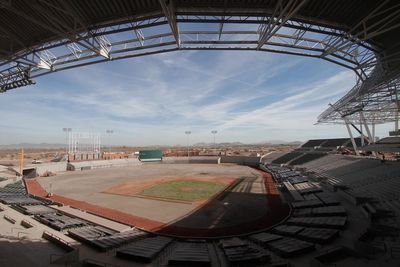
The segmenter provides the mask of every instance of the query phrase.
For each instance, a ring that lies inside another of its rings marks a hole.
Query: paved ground
[[[77,206],[103,216],[111,216],[118,221],[129,224],[137,225],[141,228],[155,230],[167,234],[187,235],[219,236],[228,234],[238,234],[266,228],[277,223],[286,217],[289,212],[288,206],[282,202],[271,177],[263,177],[262,173],[249,167],[233,165],[197,164],[181,164],[177,165],[157,164],[146,164],[140,166],[104,169],[80,172],[72,172],[58,176],[41,178],[37,179],[41,186],[47,191],[54,193],[53,200],[72,206]],[[180,203],[129,196],[117,195],[102,193],[108,189],[119,184],[140,181],[147,182],[161,177],[200,176],[208,176],[223,176],[238,180],[236,186],[199,206],[188,203]]]

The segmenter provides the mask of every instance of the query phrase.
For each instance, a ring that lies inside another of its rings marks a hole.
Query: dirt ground
[[[146,164],[138,166],[121,168],[100,169],[80,172],[73,172],[53,177],[43,177],[32,180],[30,191],[36,191],[38,195],[46,195],[50,190],[53,194],[52,199],[57,202],[74,207],[127,224],[154,232],[180,236],[190,236],[209,237],[242,234],[266,229],[284,220],[290,211],[288,205],[282,201],[271,176],[249,167],[235,165],[213,164]],[[191,177],[210,179],[221,176],[226,183],[232,180],[237,183],[200,205],[129,196],[102,193],[107,189],[123,184],[154,183],[154,179],[161,181],[172,176]]]

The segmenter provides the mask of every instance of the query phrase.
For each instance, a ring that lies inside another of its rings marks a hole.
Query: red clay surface
[[[173,223],[167,224],[133,215],[116,210],[107,208],[81,201],[76,200],[58,195],[54,195],[49,197],[47,192],[43,188],[35,179],[25,179],[27,189],[29,194],[48,199],[61,204],[70,206],[103,217],[125,224],[137,227],[144,230],[160,234],[188,237],[216,237],[238,235],[259,231],[270,228],[286,219],[290,212],[290,206],[282,202],[278,191],[271,175],[263,171],[259,171],[263,178],[267,194],[264,195],[267,198],[270,211],[260,218],[233,226],[221,228],[193,228],[183,227]],[[216,203],[212,200],[201,205],[201,209],[214,209]]]

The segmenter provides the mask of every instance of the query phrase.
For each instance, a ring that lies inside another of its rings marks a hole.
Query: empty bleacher
[[[272,163],[277,164],[284,164],[302,155],[302,153],[298,152],[290,152],[292,153],[288,153],[272,161]]]
[[[286,236],[294,236],[300,232],[304,229],[304,227],[291,225],[281,225],[274,227],[272,230],[273,233]]]
[[[386,137],[381,139],[376,142],[378,144],[400,144],[400,137],[396,137],[395,136],[391,137]]]
[[[290,162],[290,165],[300,165],[317,159],[326,156],[326,154],[322,153],[307,153],[303,155],[302,156],[297,158]]]
[[[347,217],[341,216],[333,216],[331,217],[297,217],[288,219],[287,224],[290,225],[302,226],[313,227],[327,228],[338,229],[344,229],[347,219]]]
[[[322,192],[323,191],[321,187],[313,183],[308,182],[305,182],[301,183],[297,183],[294,185],[293,185],[296,190],[301,194],[306,194]]]
[[[322,146],[320,147],[332,147],[334,148],[339,146],[343,146],[351,139],[347,138],[337,138],[335,139],[328,139],[320,145]]]
[[[172,241],[172,238],[160,236],[156,236],[154,237],[150,237],[131,243],[125,247],[121,249],[117,250],[116,255],[118,257],[141,262],[152,262],[160,252],[166,248]]]
[[[270,261],[270,255],[264,251],[249,243],[245,241],[238,238],[231,238],[229,239],[224,239],[220,241],[220,245],[228,261],[231,265],[236,266],[241,264],[245,265],[254,264],[264,263]]]
[[[308,140],[304,145],[303,143],[302,147],[312,147],[312,148],[317,146],[321,146],[320,145],[327,140],[324,139],[311,139],[313,140]]]
[[[114,231],[98,226],[90,226],[86,227],[82,227],[68,230],[68,234],[73,238],[83,242],[91,246],[100,251],[106,251],[110,249],[118,247],[126,243],[134,240],[138,238],[146,235],[146,233],[140,230],[136,229],[131,230],[118,233]]]
[[[59,213],[51,213],[49,214],[41,214],[35,215],[35,219],[42,223],[43,224],[47,225],[52,228],[59,231],[64,230],[69,228],[80,227],[84,226],[89,224],[87,222],[80,219],[70,217],[66,215]]]
[[[339,231],[334,229],[316,228],[305,228],[304,230],[299,233],[296,237],[306,241],[322,244],[327,243],[331,241],[339,235]]]
[[[279,255],[283,257],[291,257],[315,250],[315,246],[313,243],[296,239],[287,237],[284,237],[284,238],[272,241],[267,243],[266,246],[268,248],[272,251]]]
[[[174,250],[168,260],[168,265],[191,266],[211,266],[211,261],[207,244],[208,243],[199,241],[197,242],[179,242],[176,246]]]
[[[250,236],[249,235],[249,239],[256,243],[261,245],[264,246],[268,243],[273,241],[278,240],[283,238],[283,236],[278,235],[270,233],[263,232],[261,233],[254,234]]]
[[[22,180],[14,183],[8,184],[3,187],[0,187],[0,196],[13,195],[25,195],[26,193],[25,187],[24,187]]]
[[[39,204],[40,205],[17,205],[13,206],[16,210],[20,211],[25,214],[32,215],[44,214],[55,213],[56,211],[56,210],[47,206]]]

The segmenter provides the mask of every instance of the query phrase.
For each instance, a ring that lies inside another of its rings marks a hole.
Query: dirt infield
[[[226,176],[206,176],[202,175],[200,176],[168,176],[142,181],[133,181],[116,185],[109,188],[102,193],[105,193],[128,196],[153,198],[168,201],[176,201],[189,202],[198,205],[209,198],[219,193],[227,187],[231,185],[236,179]],[[197,197],[197,193],[203,183],[215,184],[218,188],[218,190],[207,192],[205,192],[205,196],[201,198]],[[188,185],[174,188],[177,192],[167,192],[167,186],[175,182],[180,182],[185,183]],[[160,189],[156,192],[152,192],[152,189]],[[180,192],[183,196],[177,196]],[[197,181],[200,184],[196,184]]]

